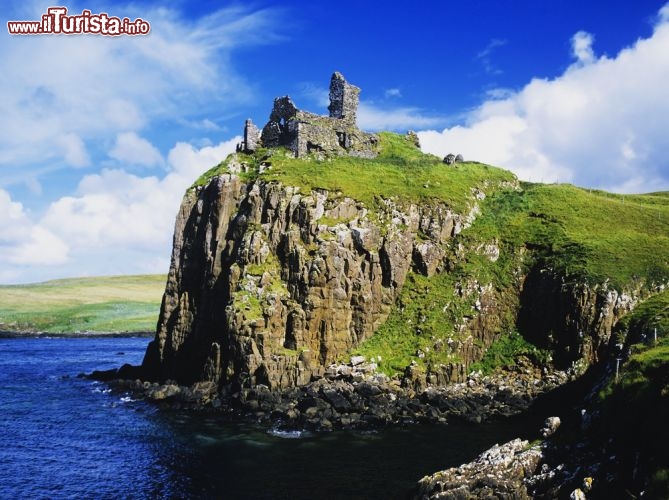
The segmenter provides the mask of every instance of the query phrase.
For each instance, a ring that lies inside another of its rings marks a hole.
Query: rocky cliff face
[[[582,368],[601,360],[610,347],[614,327],[623,316],[631,311],[644,295],[643,287],[639,286],[627,291],[619,291],[605,284],[591,285],[580,282],[566,282],[565,278],[549,270],[537,267],[527,275],[520,298],[522,306],[520,310],[518,320],[519,327],[536,344],[554,352],[554,361],[562,368],[574,363],[580,363]]]
[[[235,174],[223,174],[186,193],[176,221],[172,261],[155,339],[149,347],[142,366],[146,378],[187,384],[210,380],[222,386],[250,386],[262,384],[274,389],[304,385],[322,374],[331,363],[348,359],[350,351],[372,335],[395,307],[408,273],[430,276],[449,271],[454,259],[467,260],[471,253],[481,253],[494,262],[501,251],[493,243],[466,249],[454,237],[471,224],[479,210],[478,203],[485,195],[480,190],[472,193],[469,214],[455,214],[445,203],[399,204],[387,199],[372,213],[362,204],[339,193],[317,190],[302,194],[298,188],[267,181],[244,181]],[[537,266],[519,275],[512,286],[501,289],[472,275],[456,282],[455,296],[468,306],[459,313],[453,339],[435,339],[431,349],[449,349],[454,361],[406,366],[405,384],[416,389],[466,380],[473,363],[480,360],[493,342],[516,325],[532,342],[553,352],[557,365],[563,369],[577,363],[583,368],[600,359],[609,346],[614,324],[640,300],[635,293],[624,294],[612,289],[565,282],[563,278]],[[519,264],[526,256],[518,252]]]
[[[301,194],[297,188],[270,182],[244,182],[234,175],[226,174],[213,178],[204,188],[190,190],[185,196],[176,221],[172,261],[155,339],[148,349],[142,366],[149,379],[174,379],[183,384],[207,379],[222,384],[264,384],[276,389],[303,384],[371,335],[388,316],[410,269],[430,275],[442,269],[443,246],[471,220],[451,211],[444,203],[400,206],[388,200],[375,215],[354,200],[324,190]]]
[[[550,196],[562,196],[563,205],[546,203],[548,193],[526,192],[512,175],[482,164],[457,162],[450,166],[420,151],[416,135],[370,134],[360,131],[355,122],[359,90],[336,72],[331,79],[329,117],[298,110],[288,96],[276,98],[268,123],[261,132],[247,120],[242,143],[235,154],[205,176],[207,182],[186,192],[176,221],[172,261],[155,339],[148,347],[141,374],[148,379],[186,384],[209,380],[225,388],[262,385],[275,389],[300,386],[323,375],[330,363],[346,361],[352,350],[375,333],[394,312],[380,338],[391,358],[381,368],[404,372],[404,387],[421,391],[427,386],[466,381],[473,363],[481,360],[492,345],[516,329],[529,341],[551,352],[558,368],[583,368],[600,360],[611,346],[613,328],[651,289],[631,271],[621,281],[632,281],[624,291],[567,277],[550,266],[550,253],[560,256],[587,245],[570,237],[564,227],[578,224],[578,218],[557,218],[558,210],[568,210],[573,200],[580,202],[579,214],[609,200],[557,187]],[[313,186],[328,185],[330,190],[296,186],[316,172]],[[376,176],[389,177],[361,190],[359,177],[372,184]],[[588,264],[587,251],[573,262]],[[593,259],[609,259],[618,247]],[[408,298],[400,295],[409,275]],[[648,241],[648,235],[639,234],[639,241]],[[663,268],[649,262],[661,275]],[[661,254],[662,245],[650,246]],[[355,191],[359,200],[346,196]],[[478,217],[479,223],[464,233]]]

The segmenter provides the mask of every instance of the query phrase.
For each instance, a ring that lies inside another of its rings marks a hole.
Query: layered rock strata
[[[146,377],[155,380],[173,379],[183,384],[206,380],[224,384],[254,385],[263,384],[273,389],[306,384],[314,376],[322,375],[325,368],[375,332],[389,314],[412,266],[437,270],[442,264],[437,251],[435,258],[420,251],[426,240],[436,248],[445,243],[466,224],[466,218],[453,212],[444,204],[409,205],[401,209],[389,201],[386,211],[371,217],[365,207],[354,200],[324,191],[301,194],[297,188],[264,181],[246,183],[233,174],[225,174],[214,178],[203,188],[190,190],[185,196],[176,221],[172,260],[155,340],[149,346],[142,366]]]

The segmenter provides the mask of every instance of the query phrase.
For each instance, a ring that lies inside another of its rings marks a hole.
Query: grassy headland
[[[154,332],[158,316],[162,294],[165,286],[165,275],[141,275],[139,276],[119,276],[63,279],[34,284],[0,286],[0,330],[15,332],[71,333],[82,332],[118,333],[123,332]]]
[[[193,186],[201,186],[217,174],[228,172],[231,161],[241,163],[244,171],[240,175],[247,180],[274,181],[298,187],[306,194],[313,189],[325,189],[335,196],[347,196],[363,203],[372,215],[383,208],[382,200],[391,199],[400,207],[412,203],[445,202],[455,213],[466,214],[477,204],[481,212],[471,227],[463,231],[447,249],[448,272],[428,277],[410,273],[395,308],[387,320],[373,336],[355,350],[368,356],[381,356],[380,368],[390,374],[400,372],[412,359],[420,364],[458,362],[449,349],[430,349],[436,343],[458,342],[457,326],[472,310],[474,297],[456,291],[459,287],[474,283],[493,286],[499,297],[511,296],[520,276],[532,266],[550,269],[569,283],[604,284],[622,290],[653,286],[669,280],[669,193],[622,195],[580,188],[569,184],[541,184],[519,183],[513,173],[473,161],[446,166],[438,157],[422,153],[409,137],[385,132],[379,134],[379,155],[373,159],[345,157],[295,159],[290,152],[282,150],[260,150],[251,155],[232,156],[201,176]],[[500,324],[504,334],[490,352],[499,354],[482,360],[482,368],[489,368],[513,359],[518,352],[546,355],[536,351],[517,336],[513,317],[507,317]],[[499,258],[492,260],[479,250],[487,245],[499,247]],[[476,198],[481,191],[487,193],[485,199]]]
[[[250,181],[260,179],[299,187],[306,193],[313,189],[322,189],[363,202],[372,212],[382,199],[392,199],[399,203],[428,203],[432,200],[444,202],[456,213],[464,214],[477,202],[482,212],[470,229],[462,233],[462,239],[471,244],[498,241],[502,247],[501,264],[505,263],[505,256],[517,249],[530,249],[549,266],[569,276],[595,282],[609,281],[618,286],[624,286],[632,280],[657,281],[669,278],[669,192],[632,195],[623,195],[581,188],[568,184],[542,184],[518,183],[512,172],[476,162],[446,165],[436,156],[422,153],[407,136],[384,132],[379,135],[379,155],[373,159],[347,157],[295,159],[285,150],[259,150],[254,155],[239,155],[246,168],[241,175]],[[230,157],[202,175],[193,185],[202,185],[215,175],[228,171]],[[474,199],[475,190],[483,190],[489,196],[481,202]],[[507,270],[496,264],[494,272],[502,279]],[[261,164],[268,167],[259,173]]]

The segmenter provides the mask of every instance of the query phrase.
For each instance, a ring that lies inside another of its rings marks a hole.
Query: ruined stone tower
[[[252,123],[251,119],[246,119],[243,136],[243,141],[237,145],[237,152],[253,153],[257,148],[259,144],[260,140],[260,130]]]
[[[330,96],[329,116],[323,116],[298,109],[289,96],[275,98],[269,120],[260,133],[250,120],[245,121],[244,141],[238,145],[238,152],[252,153],[259,145],[270,148],[283,146],[292,151],[297,158],[310,154],[321,156],[340,156],[347,155],[370,158],[376,156],[377,136],[360,130],[356,123],[360,89],[346,81],[341,73],[335,72],[331,77],[329,98]]]
[[[330,84],[330,90],[329,94],[330,104],[328,107],[330,117],[343,120],[351,125],[356,126],[357,116],[357,109],[359,102],[360,89],[346,81],[341,73],[335,72],[332,76]]]

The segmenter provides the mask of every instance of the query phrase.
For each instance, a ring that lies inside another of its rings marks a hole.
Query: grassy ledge
[[[545,267],[552,268],[570,280],[600,283],[607,281],[614,287],[623,288],[631,282],[640,280],[648,284],[661,282],[669,278],[669,193],[626,196],[579,188],[568,184],[551,185],[523,183],[521,191],[497,191],[481,205],[483,213],[466,236],[471,240],[499,239],[507,250],[529,248]]]

